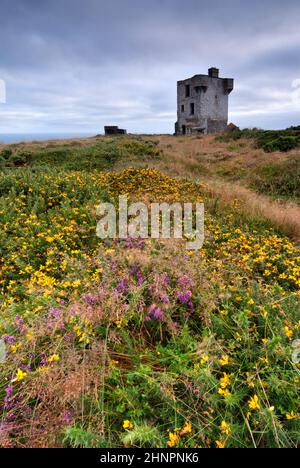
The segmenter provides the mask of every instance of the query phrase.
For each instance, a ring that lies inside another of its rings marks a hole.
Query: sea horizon
[[[95,136],[95,133],[78,133],[74,132],[70,133],[58,133],[52,132],[54,133],[6,133],[0,134],[0,144],[8,144],[25,142],[51,140],[63,139],[74,138],[80,138],[91,137]]]

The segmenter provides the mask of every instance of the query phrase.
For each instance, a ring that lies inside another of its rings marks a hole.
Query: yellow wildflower
[[[185,424],[181,432],[181,436],[182,435],[188,434],[192,432],[192,424],[189,422],[185,423]]]
[[[178,434],[176,433],[169,432],[169,441],[167,443],[168,447],[172,448],[176,446],[180,442],[180,438]]]
[[[222,389],[226,389],[229,385],[230,387],[230,377],[227,373],[223,373],[223,377],[220,380],[220,384]]]
[[[54,362],[58,362],[60,359],[59,355],[57,354],[55,354],[51,356],[46,360],[50,363]]]
[[[230,396],[231,394],[229,390],[227,389],[218,388],[220,389],[218,391],[219,395],[226,397]]]
[[[229,357],[226,355],[222,355],[221,359],[219,361],[222,366],[230,365],[229,364]]]
[[[220,449],[224,449],[225,447],[225,443],[218,440],[217,439],[216,444],[217,448]]]
[[[284,332],[286,336],[290,339],[292,339],[293,335],[293,331],[287,326],[285,327],[284,328]]]
[[[252,396],[248,402],[248,405],[251,410],[259,410],[260,408],[259,399],[257,395]]]
[[[12,353],[15,354],[16,354],[19,349],[20,347],[21,349],[21,344],[19,343],[20,344],[13,345],[12,344],[10,348]]]
[[[15,379],[12,380],[12,382],[18,382],[23,380],[27,375],[27,373],[22,371],[21,369],[18,369],[16,373],[16,375]]]
[[[37,372],[40,373],[44,373],[48,371],[49,369],[50,368],[45,366],[41,366],[37,368]]]
[[[221,432],[224,434],[229,435],[231,433],[231,429],[229,424],[224,421],[222,421],[220,428]]]
[[[286,419],[289,420],[295,420],[299,418],[299,415],[298,415],[293,411],[290,412],[286,414]]]
[[[123,424],[123,428],[126,429],[130,430],[131,429],[134,427],[132,423],[128,420],[124,420]]]
[[[204,355],[200,361],[200,364],[203,365],[207,363],[209,359],[209,356],[208,355]]]

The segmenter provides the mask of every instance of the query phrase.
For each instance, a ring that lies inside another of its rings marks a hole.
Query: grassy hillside
[[[300,320],[300,264],[297,223],[298,207],[299,148],[286,153],[267,153],[248,138],[225,142],[212,137],[179,139],[167,137],[146,137],[106,138],[2,146],[0,181],[0,275],[1,297],[0,334],[6,345],[7,359],[0,367],[0,401],[1,407],[0,444],[4,447],[218,447],[299,447],[300,425],[299,401],[300,377],[297,361]],[[100,201],[113,201],[126,192],[132,200],[155,201],[204,201],[206,208],[206,238],[203,250],[187,252],[184,241],[133,240],[104,242],[96,237],[96,208]],[[292,213],[296,228],[292,229]]]

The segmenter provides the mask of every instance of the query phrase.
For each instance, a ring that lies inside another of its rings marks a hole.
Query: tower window
[[[181,105],[181,112],[184,113],[185,109],[184,105]]]
[[[196,104],[192,103],[190,105],[190,114],[193,115],[195,114],[195,105]]]
[[[185,95],[186,97],[190,97],[190,85],[186,85],[185,88]]]

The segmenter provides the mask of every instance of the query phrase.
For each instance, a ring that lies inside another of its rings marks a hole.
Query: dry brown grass
[[[232,204],[237,200],[244,213],[255,219],[264,219],[270,222],[270,224],[294,240],[300,243],[300,207],[292,202],[277,201],[273,200],[266,196],[261,195],[245,187],[235,184],[219,181],[207,181],[206,186],[207,195],[211,198],[220,200],[221,204],[226,205]]]
[[[274,200],[270,197],[259,194],[247,187],[251,172],[271,161],[281,161],[295,156],[299,156],[300,150],[298,149],[285,153],[276,152],[272,153],[266,153],[261,149],[255,148],[253,141],[246,139],[230,144],[217,141],[215,136],[210,135],[202,137],[187,137],[177,138],[165,136],[153,137],[159,144],[166,156],[154,164],[156,168],[173,176],[184,177],[198,180],[205,185],[206,195],[211,199],[219,200],[221,206],[230,205],[237,201],[245,214],[255,219],[265,219],[274,227],[298,242],[300,241],[300,206],[293,202],[281,200]]]
[[[255,147],[254,141],[249,139],[242,139],[236,142],[225,143],[217,140],[215,135],[209,135],[197,137],[177,137],[165,136],[151,137],[158,142],[166,157],[161,160],[157,167],[164,171],[172,170],[173,175],[189,177],[201,176],[220,177],[232,180],[239,180],[242,178],[247,181],[249,176],[253,171],[271,161],[275,162],[282,161],[300,154],[300,149],[293,150],[287,153],[278,152],[266,153],[261,149]]]

